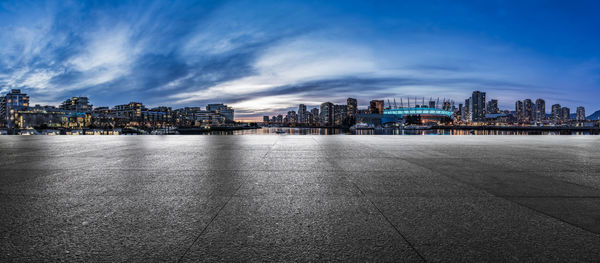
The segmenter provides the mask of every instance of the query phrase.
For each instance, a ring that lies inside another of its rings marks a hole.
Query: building
[[[540,122],[546,119],[546,110],[545,101],[542,99],[537,99],[536,101],[534,114],[534,119],[536,122]]]
[[[552,119],[556,122],[558,122],[562,120],[562,112],[561,110],[562,108],[560,104],[556,104],[552,105]]]
[[[87,97],[73,97],[69,99],[68,99],[61,103],[59,107],[60,109],[78,112],[91,112],[93,108],[93,106],[89,104],[89,101]]]
[[[586,120],[585,109],[583,106],[578,106],[576,112],[576,120],[579,121],[584,121]]]
[[[487,114],[495,114],[499,113],[498,104],[498,100],[496,99],[491,99],[487,104]]]
[[[450,111],[454,106],[453,104],[454,102],[447,101],[443,101],[442,108],[442,109],[446,111]]]
[[[117,122],[122,126],[141,126],[143,119],[143,113],[147,110],[145,106],[140,102],[130,102],[129,104],[117,105],[113,109]]]
[[[402,121],[405,123],[414,123],[418,124],[433,123],[450,123],[452,120],[453,112],[437,108],[419,107],[413,108],[405,108],[385,109],[382,117],[381,124],[392,123]]]
[[[525,99],[523,102],[523,109],[524,107],[523,116],[523,121],[529,123],[532,121],[533,121],[533,108],[534,106],[531,100],[532,99]]]
[[[93,127],[98,128],[104,128],[108,129],[108,128],[112,129],[115,128],[115,119],[114,117],[113,110],[108,108],[109,107],[96,107],[98,108],[93,108],[92,113],[92,123]]]
[[[384,100],[371,100],[370,103],[369,110],[371,114],[383,114],[384,109],[385,105]]]
[[[523,122],[524,118],[524,106],[522,101],[518,100],[515,104],[515,115],[517,121],[519,122]]]
[[[334,107],[333,103],[329,102],[326,102],[321,104],[320,115],[320,122],[321,126],[331,126],[333,125],[334,115]]]
[[[18,111],[29,108],[29,97],[27,94],[21,93],[20,89],[13,89],[4,96],[0,102],[0,117],[8,129],[9,128],[14,128],[19,127],[18,118]]]
[[[471,120],[474,122],[481,122],[485,121],[485,117],[486,107],[485,102],[486,92],[475,91],[472,93],[471,102]]]
[[[202,126],[211,126],[224,124],[226,121],[226,117],[214,111],[203,110],[199,110],[199,111],[194,112],[194,122],[193,126],[199,127]]]
[[[431,100],[428,102],[428,107],[431,108],[435,108],[437,107],[436,102],[437,101]]]
[[[570,121],[570,108],[566,107],[562,107],[561,110],[561,114],[562,120],[563,122],[567,122]]]
[[[265,124],[270,122],[270,117],[268,116],[263,116],[263,123],[265,123]]]
[[[298,123],[306,123],[308,122],[306,117],[307,117],[306,105],[302,104],[299,104],[298,113]]]
[[[465,122],[470,122],[471,120],[471,110],[470,112],[471,106],[471,98],[467,98],[465,101],[465,104],[463,108],[463,112],[461,113],[462,119]]]
[[[336,104],[335,106],[334,104],[334,125],[336,126],[340,126],[345,124],[346,122],[347,124],[347,105],[340,105]]]
[[[222,115],[225,118],[226,122],[234,122],[234,109],[225,105],[221,103],[222,104],[209,104],[206,106],[206,110],[212,112]]]
[[[312,109],[311,110],[312,120],[310,122],[313,124],[320,124],[320,119],[319,110],[318,108],[314,108]]]
[[[286,122],[290,124],[296,124],[298,121],[298,116],[296,112],[294,111],[288,111],[287,115],[286,116]]]
[[[353,120],[357,117],[356,116],[358,108],[357,99],[353,98],[347,98],[347,106],[346,110],[348,119]]]

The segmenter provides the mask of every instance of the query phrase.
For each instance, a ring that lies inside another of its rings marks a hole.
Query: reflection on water
[[[215,135],[266,135],[270,134],[274,135],[278,134],[283,135],[337,135],[342,134],[353,135],[598,135],[597,132],[591,133],[588,131],[524,131],[520,130],[516,131],[504,130],[466,130],[444,129],[418,130],[385,129],[373,130],[358,130],[354,132],[347,129],[331,128],[294,128],[284,127],[280,128],[272,127],[265,127],[260,129],[254,129],[230,131],[215,131],[208,133]]]
[[[347,129],[329,128],[295,128],[283,127],[279,128],[273,127],[263,127],[265,128],[257,129],[238,130],[232,131],[213,131],[209,134],[218,135],[264,135],[273,134],[271,135],[279,134],[283,135],[287,134],[296,135],[324,135],[347,134],[352,134],[352,132]]]

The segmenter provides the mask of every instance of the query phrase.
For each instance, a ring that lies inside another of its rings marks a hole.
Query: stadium
[[[447,123],[452,122],[452,118],[453,112],[445,110],[436,108],[430,108],[422,107],[424,108],[410,108],[401,108],[385,109],[381,121],[382,124],[388,124],[401,122],[415,124],[423,124],[435,122],[436,123]]]

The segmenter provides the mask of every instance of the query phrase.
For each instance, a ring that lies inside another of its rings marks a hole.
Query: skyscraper
[[[524,106],[522,101],[518,100],[517,102],[516,100],[515,107],[516,117],[518,122],[522,122],[524,119]]]
[[[343,124],[347,117],[347,105],[340,105],[336,104],[335,106],[334,104],[334,125],[338,126]]]
[[[576,120],[579,121],[584,121],[586,120],[585,109],[583,106],[578,106],[576,112]]]
[[[451,110],[452,107],[454,107],[453,102],[448,101],[444,101],[442,104],[442,109],[447,111]]]
[[[562,107],[561,110],[561,115],[562,119],[564,122],[568,122],[571,118],[570,117],[570,108],[566,107]]]
[[[384,100],[372,100],[370,101],[369,112],[372,114],[383,114],[384,106]]]
[[[485,100],[486,92],[475,91],[472,93],[471,102],[471,117],[472,121],[476,122],[480,122],[485,120]]]
[[[534,117],[535,115],[535,121],[540,122],[546,119],[546,112],[545,101],[542,99],[537,99],[536,101],[535,108],[535,112]]]
[[[331,126],[333,125],[334,115],[334,107],[333,103],[329,102],[326,102],[321,104],[321,113],[320,118],[321,126]]]
[[[465,100],[465,104],[463,108],[463,112],[461,116],[462,116],[463,121],[468,122],[469,122],[472,120],[471,117],[471,98],[469,98]]]
[[[347,101],[347,109],[346,107],[347,120],[348,120],[350,125],[353,125],[355,122],[357,111],[357,99],[353,98],[348,98]]]
[[[532,102],[531,99],[525,99],[523,103],[524,110],[523,113],[523,120],[528,123],[532,121],[533,119],[533,107],[534,107]]]
[[[318,124],[320,121],[319,110],[318,108],[315,108],[311,109],[311,114],[313,119],[311,120],[309,121],[314,124]]]
[[[553,105],[552,106],[552,119],[556,122],[561,121],[562,117],[561,116],[562,112],[561,110],[562,108],[560,104],[555,104]]]
[[[492,114],[497,114],[499,112],[498,105],[498,100],[496,99],[492,99],[488,102],[487,107],[487,112],[485,113]]]
[[[348,98],[347,101],[347,114],[349,118],[354,119],[356,115],[357,111],[357,99],[353,98]]]
[[[296,124],[298,121],[298,116],[295,111],[288,111],[288,113],[286,117],[287,118],[287,122],[291,124]]]
[[[308,121],[306,119],[307,114],[306,109],[306,105],[302,104],[299,104],[298,113],[298,123],[307,123]]]

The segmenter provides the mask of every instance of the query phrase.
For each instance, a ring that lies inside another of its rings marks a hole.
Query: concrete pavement
[[[139,262],[158,261],[185,262],[244,261],[357,261],[432,262],[441,261],[480,262],[485,261],[598,262],[600,254],[600,136],[289,136],[266,135],[262,136],[32,136],[0,136],[0,262],[43,261]]]

